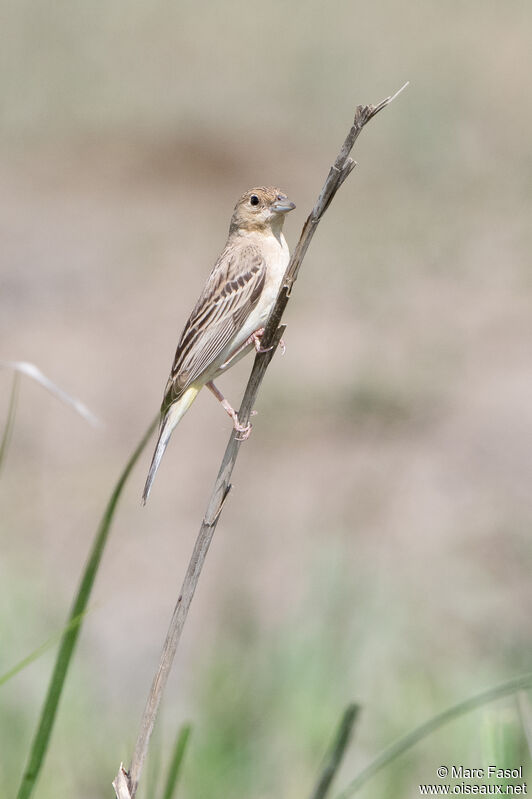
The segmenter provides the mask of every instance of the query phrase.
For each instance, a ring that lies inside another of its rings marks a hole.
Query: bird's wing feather
[[[239,247],[228,246],[220,256],[190,317],[186,324],[179,341],[171,373],[166,387],[163,409],[180,397],[186,388],[205,372],[241,328],[258,301],[264,285],[266,268],[263,256],[257,246],[251,244]]]

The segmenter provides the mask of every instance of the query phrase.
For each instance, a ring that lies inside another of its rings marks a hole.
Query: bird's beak
[[[271,206],[271,211],[275,213],[286,213],[292,210],[296,207],[295,203],[291,202],[287,197],[279,197]]]

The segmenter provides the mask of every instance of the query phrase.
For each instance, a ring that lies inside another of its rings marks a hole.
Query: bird
[[[279,291],[290,258],[288,246],[282,231],[286,214],[296,207],[284,192],[274,187],[255,187],[244,193],[236,203],[231,219],[227,241],[208,278],[199,298],[182,331],[161,406],[158,438],[142,496],[143,505],[147,502],[156,473],[172,433],[203,387],[207,386],[233,420],[233,426],[242,440],[249,436],[251,425],[241,425],[236,412],[212,381],[254,348],[261,352],[261,337]]]

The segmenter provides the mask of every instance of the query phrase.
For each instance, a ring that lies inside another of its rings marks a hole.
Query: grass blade
[[[14,373],[13,381],[7,417],[0,445],[0,471],[2,466],[5,459],[13,431],[19,390],[20,376],[18,372]]]
[[[319,779],[312,794],[311,799],[325,799],[330,789],[333,780],[341,764],[346,749],[350,740],[353,726],[359,713],[360,707],[355,704],[350,704],[345,710],[336,733],[329,755],[320,775]]]
[[[382,753],[357,775],[344,791],[337,795],[336,799],[346,799],[352,795],[377,773],[429,734],[453,720],[468,713],[477,708],[492,702],[500,698],[511,695],[520,691],[532,688],[532,672],[504,683],[455,705],[430,719],[385,749]]]
[[[70,623],[85,613],[88,602],[108,536],[118,501],[128,477],[156,427],[159,420],[158,416],[144,435],[125,467],[112,493],[97,531],[91,552],[83,573],[69,619],[67,630],[63,635],[35,736],[33,740],[27,764],[16,799],[27,799],[31,796],[47,750],[60,698],[69,666],[82,624],[77,624],[70,629]]]
[[[2,675],[0,675],[0,687],[30,664],[36,660],[58,642],[69,631],[79,625],[82,619],[88,611],[86,612],[77,617],[71,619],[69,623],[58,633],[54,635],[34,650],[10,669]]]
[[[532,704],[527,693],[520,691],[517,697],[517,701],[521,722],[527,743],[530,756],[532,759]]]
[[[80,415],[94,427],[101,426],[101,422],[90,410],[85,404],[65,391],[47,377],[38,367],[31,363],[22,361],[0,361],[0,368],[5,368],[12,369],[17,373],[24,374],[37,382],[61,401],[71,407]]]
[[[162,795],[162,799],[172,799],[174,796],[185,752],[191,732],[191,724],[184,724],[179,731],[175,744],[168,772],[166,784]]]

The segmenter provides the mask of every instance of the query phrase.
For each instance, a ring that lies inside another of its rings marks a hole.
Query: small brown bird
[[[249,190],[237,202],[231,220],[228,239],[182,332],[163,398],[158,439],[143,493],[143,504],[148,499],[152,483],[173,430],[190,406],[203,386],[207,385],[233,420],[234,427],[244,439],[250,434],[250,425],[242,426],[235,411],[212,382],[214,378],[233,365],[254,347],[260,350],[260,338],[278,293],[289,259],[289,250],[282,232],[285,214],[296,207],[285,194],[276,188],[259,187]]]

